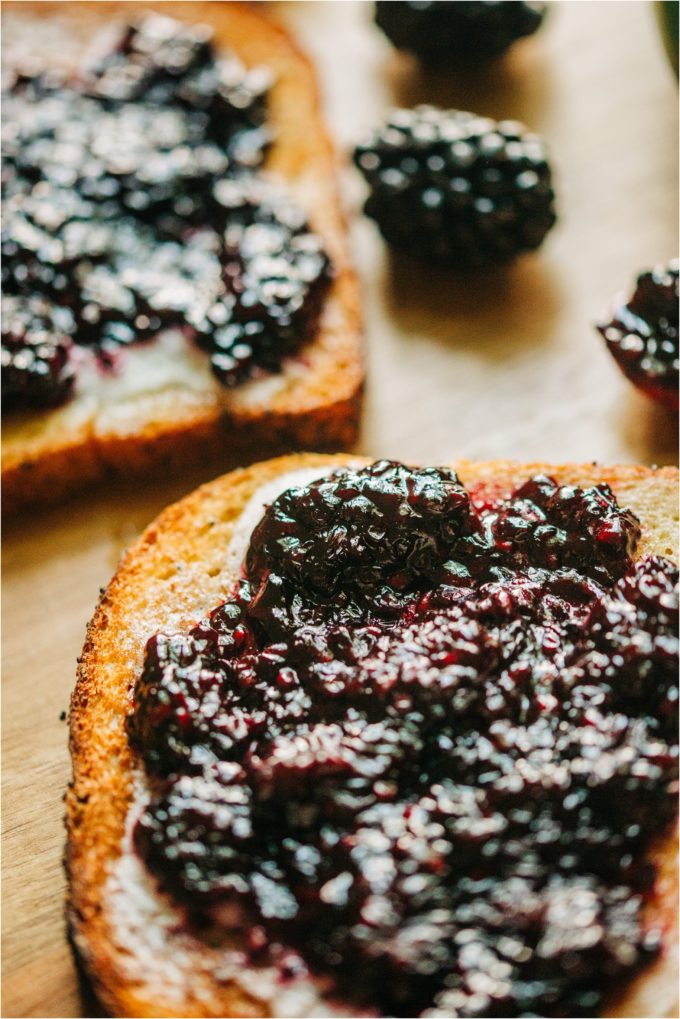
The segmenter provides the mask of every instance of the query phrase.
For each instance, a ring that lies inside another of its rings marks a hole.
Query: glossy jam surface
[[[215,375],[228,387],[263,371],[279,371],[282,359],[313,333],[331,268],[320,241],[284,191],[260,172],[270,138],[266,107],[270,76],[264,69],[246,69],[235,57],[216,57],[204,28],[193,29],[154,14],[125,30],[117,49],[76,79],[46,73],[35,77],[16,72],[3,99],[3,395],[7,409],[58,404],[72,392],[76,371],[69,358],[74,344],[94,349],[104,370],[112,361],[111,354],[123,344],[150,339],[163,328],[178,327],[208,352]]]
[[[644,851],[674,815],[677,765],[677,568],[660,555],[633,560],[640,533],[638,522],[603,485],[583,490],[536,476],[499,503],[484,502],[445,469],[413,469],[383,461],[361,470],[345,470],[276,498],[253,532],[242,579],[232,596],[186,634],[158,634],[149,641],[129,720],[130,739],[145,763],[152,796],[133,833],[137,851],[192,924],[247,927],[253,964],[286,953],[288,970],[335,972],[341,996],[389,1015],[491,1016],[594,1015],[606,991],[654,954],[661,934],[642,925],[641,908],[655,878]]]
[[[680,373],[679,327],[679,278],[678,261],[639,275],[634,293],[628,302],[617,305],[609,322],[598,327],[620,368],[633,383],[658,401],[677,410]]]

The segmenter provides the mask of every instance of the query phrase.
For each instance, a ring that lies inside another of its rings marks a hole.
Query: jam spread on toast
[[[282,185],[261,172],[272,133],[266,116],[270,74],[263,68],[246,69],[234,56],[217,56],[205,28],[191,28],[159,15],[149,15],[125,30],[115,50],[76,78],[48,72],[37,75],[15,73],[5,93],[3,113],[2,334],[3,403],[6,410],[54,406],[74,394],[84,347],[94,353],[100,371],[114,370],[121,347],[153,339],[162,329],[177,328],[207,352],[214,373],[225,386],[233,386],[261,373],[280,371],[282,360],[315,334],[332,267],[321,242]]]
[[[646,923],[644,908],[656,879],[649,848],[675,815],[677,783],[677,568],[667,557],[636,554],[641,527],[604,483],[583,489],[537,475],[502,496],[494,482],[469,491],[449,469],[415,469],[383,460],[363,469],[342,469],[303,487],[288,489],[269,506],[252,534],[242,577],[229,597],[187,633],[158,633],[149,640],[128,723],[129,737],[147,772],[151,796],[134,828],[135,849],[196,931],[232,926],[247,932],[251,964],[283,957],[282,980],[310,971],[334,974],[343,997],[383,1014],[407,1016],[593,1016],[607,993],[657,952],[662,932]]]

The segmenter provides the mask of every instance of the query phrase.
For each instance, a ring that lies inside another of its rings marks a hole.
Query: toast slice
[[[263,168],[280,175],[322,239],[334,265],[335,276],[325,301],[318,333],[280,373],[227,390],[212,376],[207,355],[156,349],[154,343],[125,351],[129,369],[80,393],[58,409],[10,414],[3,423],[2,453],[5,512],[11,513],[29,503],[58,500],[74,489],[112,473],[123,475],[173,470],[189,459],[228,467],[294,448],[338,449],[350,447],[356,439],[363,373],[358,288],[349,260],[336,177],[335,154],[322,120],[313,68],[282,28],[244,3],[149,3],[142,6],[194,24],[205,23],[213,27],[215,48],[233,50],[246,66],[267,66],[276,80],[269,96],[268,117],[276,135]],[[118,24],[139,15],[140,5],[122,2],[9,3],[3,5],[3,44],[6,66],[30,60],[31,66],[78,67],[89,47]]]
[[[239,943],[213,948],[180,929],[174,909],[161,898],[131,849],[130,832],[145,779],[128,743],[125,725],[135,678],[140,669],[146,638],[161,628],[187,629],[220,601],[238,576],[251,534],[266,504],[291,485],[304,484],[338,466],[365,464],[365,460],[340,456],[292,455],[241,469],[205,485],[161,514],[122,560],[89,625],[69,715],[74,779],[67,795],[69,904],[68,921],[75,946],[103,1004],[116,1016],[337,1016],[353,1014],[328,997],[325,984],[305,978],[283,988],[268,970],[249,970],[239,953]],[[642,523],[640,551],[677,557],[677,471],[671,468],[581,466],[463,461],[452,465],[466,485],[473,485],[494,500],[536,472],[547,472],[562,483],[609,483],[622,506],[631,508]],[[669,835],[654,849],[660,875],[648,910],[667,930],[664,953],[629,983],[605,1014],[620,1017],[677,1015],[677,839]]]

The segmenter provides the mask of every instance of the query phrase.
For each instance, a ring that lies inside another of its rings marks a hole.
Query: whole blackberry
[[[673,261],[666,267],[658,267],[639,276],[634,294],[628,302],[616,304],[610,321],[597,326],[622,371],[636,385],[656,400],[674,409],[678,409],[679,351],[678,331],[679,327],[678,299],[679,295],[679,276],[678,261]]]
[[[37,407],[53,406],[62,402],[70,392],[74,379],[73,368],[69,360],[69,350],[74,323],[70,309],[60,308],[43,298],[20,296],[2,296],[2,345],[1,354],[3,406],[8,410],[16,406]]]
[[[442,111],[430,106],[419,106],[412,110],[394,110],[385,123],[356,148],[354,159],[372,189],[363,210],[375,220],[388,243],[424,259],[436,260],[463,268],[473,268],[506,261],[518,254],[538,247],[555,221],[551,175],[542,140],[517,122],[492,120],[461,111]]]
[[[452,0],[402,0],[398,2],[379,0],[375,6],[375,19],[377,24],[397,48],[412,52],[425,63],[440,64],[456,60],[470,62],[487,59],[502,54],[519,38],[533,34],[541,24],[545,9],[544,3],[489,0],[456,2]]]

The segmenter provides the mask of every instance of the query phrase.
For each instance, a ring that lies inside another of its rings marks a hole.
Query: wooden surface
[[[364,285],[369,378],[360,452],[433,462],[466,457],[673,463],[676,458],[676,422],[633,391],[616,368],[591,325],[618,290],[626,289],[639,269],[672,256],[677,249],[677,90],[658,37],[652,3],[566,2],[552,5],[544,28],[491,71],[468,78],[426,78],[409,58],[394,53],[371,23],[371,3],[270,3],[276,15],[289,22],[321,69],[327,111],[339,144],[347,151],[388,105],[427,101],[523,120],[546,136],[555,170],[560,222],[541,251],[499,274],[463,278],[389,257],[372,224],[359,216],[363,185],[350,168],[344,174],[357,265]],[[86,622],[124,547],[161,508],[207,478],[206,472],[148,486],[122,486],[85,495],[65,506],[6,525],[4,533],[3,752],[3,1016],[95,1016],[95,1004],[81,997],[63,925],[62,795],[69,776],[65,712]]]

